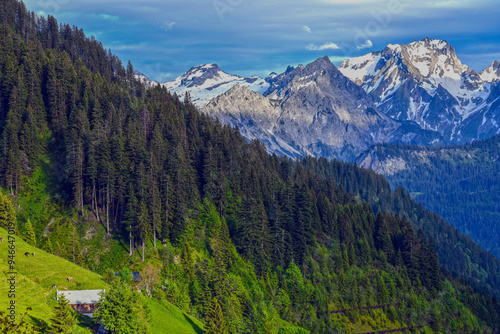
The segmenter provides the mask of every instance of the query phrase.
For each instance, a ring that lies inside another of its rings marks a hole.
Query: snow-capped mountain
[[[245,78],[224,72],[215,64],[200,65],[192,68],[185,74],[170,82],[161,84],[181,97],[187,92],[191,94],[191,100],[201,111],[218,118],[222,123],[238,126],[242,135],[249,139],[259,139],[265,143],[269,151],[294,157],[308,155],[342,159],[353,161],[356,156],[374,144],[387,142],[426,145],[441,143],[460,143],[479,138],[486,138],[500,132],[500,62],[494,62],[481,73],[477,73],[461,62],[452,46],[445,41],[426,38],[420,41],[404,45],[390,44],[382,51],[347,60],[337,69],[326,56],[306,66],[289,67],[281,74],[272,73],[264,79],[256,76]]]
[[[422,136],[422,131],[417,125],[405,126],[377,111],[372,99],[363,89],[350,81],[331,63],[328,57],[320,58],[304,67],[300,65],[296,68],[289,67],[285,72],[268,80],[270,85],[264,95],[251,91],[249,87],[235,86],[224,94],[214,99],[201,110],[227,124],[238,126],[242,134],[249,139],[259,139],[265,143],[269,151],[291,156],[310,155],[348,160],[352,161],[362,152],[375,143],[390,142],[413,143],[421,138],[435,140],[439,135]]]
[[[186,73],[172,81],[162,84],[170,91],[181,97],[188,91],[191,98],[191,102],[198,107],[203,107],[213,98],[226,92],[237,84],[249,87],[252,91],[262,92],[266,91],[269,86],[265,79],[255,76],[248,78],[228,74],[220,69],[218,65],[214,64],[206,64],[193,67]]]
[[[488,82],[493,82],[500,81],[500,62],[498,61],[494,61],[491,65],[487,67],[484,71],[480,73],[480,77],[483,81]]]
[[[417,122],[422,128],[440,132],[446,141],[451,143],[468,141],[482,137],[488,133],[500,133],[500,127],[486,119],[474,129],[464,128],[464,124],[471,124],[469,118],[476,120],[479,114],[491,114],[497,96],[494,86],[500,79],[500,62],[495,62],[479,74],[461,62],[452,46],[445,41],[426,38],[420,41],[404,45],[389,44],[382,52],[373,52],[364,56],[345,60],[338,69],[353,82],[364,89],[374,100],[379,110],[398,120]]]

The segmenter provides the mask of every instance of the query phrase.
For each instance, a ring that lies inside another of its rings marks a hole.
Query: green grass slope
[[[16,236],[16,294],[16,305],[17,321],[29,306],[33,310],[28,312],[30,316],[28,320],[35,324],[40,325],[46,323],[52,314],[52,306],[55,302],[55,290],[105,289],[109,287],[98,275],[71,262],[43,251],[28,244]],[[203,333],[203,326],[201,322],[191,317],[173,305],[165,301],[160,302],[149,298],[145,298],[151,312],[151,327],[153,333],[192,334],[198,334]],[[8,264],[8,232],[0,227],[0,238],[4,239],[0,244],[0,310],[6,310],[10,301],[8,296],[9,286],[7,281],[9,269]],[[89,333],[89,329],[81,328],[75,328],[75,333]],[[70,283],[67,277],[74,277]],[[31,253],[28,257],[23,254],[27,252]],[[56,285],[56,289],[52,289],[52,285]],[[35,256],[30,255],[35,251]]]
[[[152,333],[187,334],[195,333],[198,334],[203,334],[203,324],[198,320],[190,316],[165,300],[159,301],[155,299],[147,298],[145,299],[151,313],[150,316],[152,320],[151,323],[151,327]]]

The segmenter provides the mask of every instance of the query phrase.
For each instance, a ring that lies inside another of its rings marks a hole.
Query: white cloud
[[[164,24],[160,27],[163,29],[167,32],[173,29],[173,28],[176,23],[177,22],[164,22]]]
[[[365,40],[367,41],[363,44],[357,46],[357,49],[360,50],[373,47],[373,44],[371,40]]]
[[[329,42],[319,46],[312,44],[312,43],[307,46],[306,47],[307,50],[314,51],[333,50],[337,50],[341,49],[341,47],[335,43]]]
[[[309,33],[311,32],[311,28],[309,26],[305,25],[303,25],[302,30],[305,32]]]
[[[352,58],[352,56],[329,56],[329,60],[330,59],[332,63],[337,64],[339,64],[344,61],[350,58]]]

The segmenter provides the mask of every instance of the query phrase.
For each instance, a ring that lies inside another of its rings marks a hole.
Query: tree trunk
[[[107,228],[107,232],[108,236],[110,234],[109,219],[109,179],[108,181],[107,187],[106,204],[106,216]]]
[[[132,256],[132,234],[133,233],[129,232],[130,247],[129,248],[129,256]]]
[[[142,242],[142,262],[144,262],[145,258],[144,254],[145,252],[145,242],[143,237]]]

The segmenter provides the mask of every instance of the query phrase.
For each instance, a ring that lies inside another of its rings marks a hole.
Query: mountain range
[[[373,52],[365,56],[346,60],[340,65],[339,70],[366,91],[372,98],[380,111],[395,119],[415,122],[425,129],[439,132],[447,143],[464,143],[476,139],[488,138],[499,132],[500,118],[500,85],[500,62],[495,62],[479,74],[461,62],[452,46],[445,41],[426,38],[421,41],[403,45],[390,45],[380,52]]]
[[[500,62],[495,61],[481,73],[475,72],[459,60],[453,47],[445,41],[426,38],[421,41],[400,45],[390,44],[382,51],[344,61],[338,68],[325,56],[305,66],[289,67],[281,74],[271,73],[266,79],[255,76],[245,78],[225,73],[215,64],[195,66],[178,78],[162,85],[179,96],[189,92],[192,102],[203,112],[219,119],[222,123],[237,126],[245,138],[262,140],[270,152],[294,157],[308,155],[353,161],[357,156],[375,144],[384,143],[397,143],[425,145],[466,143],[476,139],[488,138],[500,132]]]

